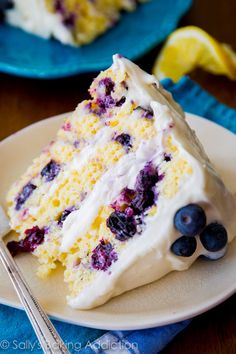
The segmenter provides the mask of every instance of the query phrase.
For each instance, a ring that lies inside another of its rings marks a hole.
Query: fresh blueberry
[[[28,229],[25,232],[26,237],[22,240],[18,241],[9,241],[7,245],[8,249],[13,257],[17,255],[18,254],[25,252],[33,252],[37,247],[39,245],[44,241],[45,229],[41,229],[37,226],[32,227],[34,228]]]
[[[126,215],[126,213],[122,212],[115,211],[108,217],[107,222],[107,226],[114,235],[115,233],[115,238],[121,241],[124,241],[134,236],[137,230],[136,223],[134,218],[135,217]]]
[[[17,211],[21,209],[22,206],[25,202],[30,196],[37,187],[33,184],[29,182],[29,183],[24,186],[22,190],[18,196],[16,200],[16,204],[15,208]]]
[[[126,133],[123,133],[121,134],[117,136],[116,136],[114,140],[120,143],[125,148],[127,152],[132,148],[131,137],[130,135]]]
[[[222,258],[223,258],[227,251],[227,245],[219,251],[215,252],[209,252],[206,254],[201,256],[201,258],[212,261],[218,260]]]
[[[55,178],[59,173],[61,169],[60,164],[57,163],[53,160],[52,160],[42,169],[41,174],[41,176],[44,177],[47,182],[50,182],[55,179]]]
[[[195,236],[201,232],[205,226],[206,224],[206,216],[204,211],[199,205],[195,204],[190,204],[178,210],[175,215],[174,220],[174,224],[176,229],[182,234],[186,236]]]
[[[192,237],[182,236],[174,242],[171,247],[171,250],[175,255],[184,257],[188,257],[192,256],[195,251],[197,246],[197,242],[195,238]]]
[[[136,214],[138,215],[142,213],[147,209],[154,205],[155,203],[155,195],[153,191],[152,190],[148,190],[146,191],[138,191],[136,195],[132,201],[131,206],[135,213]]]
[[[227,232],[223,225],[220,224],[216,222],[210,224],[201,232],[200,237],[201,242],[205,249],[211,252],[215,252],[219,251],[225,247],[227,243],[228,239]]]
[[[101,240],[97,247],[92,251],[91,262],[93,268],[97,270],[100,270],[105,271],[111,266],[113,262],[117,261],[118,257],[118,256],[110,242],[105,241]]]

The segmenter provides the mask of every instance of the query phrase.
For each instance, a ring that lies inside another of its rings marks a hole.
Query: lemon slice
[[[223,74],[233,80],[236,80],[236,54],[228,45],[220,43],[203,30],[194,26],[189,26],[182,28],[175,31],[169,36],[154,65],[153,72],[159,80],[167,77],[171,78],[174,82],[178,81],[180,77],[198,67],[202,68],[209,72],[216,74]]]

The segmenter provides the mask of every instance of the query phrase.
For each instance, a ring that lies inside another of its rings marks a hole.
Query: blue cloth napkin
[[[173,83],[170,79],[165,79],[162,81],[162,85],[171,92],[174,98],[182,107],[184,111],[202,116],[236,133],[236,109],[231,108],[221,103],[207,92],[204,90],[197,84],[186,76],[184,76],[177,83]]]
[[[129,331],[113,331],[107,332],[97,329],[91,329],[79,326],[67,324],[59,321],[53,320],[55,326],[65,342],[69,350],[73,354],[79,353],[85,354],[155,354],[162,350],[174,337],[188,325],[190,321],[184,321],[176,324],[143,330]],[[198,85],[187,77],[183,77],[178,83],[173,84],[171,80],[167,79],[162,82],[165,88],[172,92],[175,99],[180,103],[184,110],[193,113],[203,116],[223,126],[236,133],[236,110],[228,107],[218,102],[215,98],[211,96]],[[28,352],[41,353],[38,341],[24,312],[19,310],[2,305],[0,305],[0,353],[8,353],[12,354]]]

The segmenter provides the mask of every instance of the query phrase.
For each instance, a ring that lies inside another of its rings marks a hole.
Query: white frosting
[[[156,152],[156,141],[151,140],[141,144],[136,153],[131,153],[121,158],[114,169],[108,170],[98,182],[89,196],[84,202],[79,210],[74,211],[68,216],[63,225],[61,251],[68,251],[80,235],[83,235],[87,233],[101,206],[109,204],[112,201],[117,197],[122,189],[126,187],[132,188],[134,186],[136,177],[139,172],[144,166],[146,162],[154,159]]]
[[[137,174],[150,159],[158,166],[161,154],[164,150],[164,138],[170,124],[174,124],[174,128],[168,131],[171,135],[173,143],[178,147],[179,153],[192,167],[193,173],[180,186],[179,190],[173,198],[165,198],[160,194],[157,205],[159,210],[156,215],[146,217],[146,227],[140,236],[134,237],[128,241],[125,249],[120,253],[117,261],[113,263],[108,272],[98,271],[94,280],[75,297],[68,297],[68,304],[75,308],[86,309],[103,304],[112,297],[134,288],[156,280],[174,270],[181,270],[188,269],[195,260],[202,254],[207,254],[197,236],[197,251],[190,257],[178,257],[170,252],[170,245],[180,236],[173,225],[173,218],[178,209],[190,203],[201,203],[207,215],[207,222],[218,221],[223,223],[227,230],[230,242],[236,234],[236,205],[234,197],[228,192],[212,167],[198,140],[185,121],[183,113],[179,107],[154,77],[145,73],[135,65],[126,59],[115,56],[112,70],[124,71],[129,74],[128,84],[127,99],[132,99],[143,107],[149,107],[153,108],[156,129],[158,133],[155,139],[143,142],[136,153],[129,153],[120,160],[112,170],[108,171],[96,185],[88,198],[79,210],[72,212],[65,221],[62,231],[62,242],[61,249],[66,252],[79,237],[83,236],[89,228],[97,213],[100,206],[110,204],[117,196],[123,188],[127,186],[133,188]]]
[[[60,15],[51,13],[47,9],[45,4],[45,0],[13,0],[14,4],[13,9],[6,11],[6,21],[12,25],[19,27],[29,32],[40,36],[44,38],[48,38],[52,37],[56,38],[65,44],[73,44],[73,38],[71,32],[63,25],[62,20]]]

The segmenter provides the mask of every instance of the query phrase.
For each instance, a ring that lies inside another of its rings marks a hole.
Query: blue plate
[[[111,63],[111,58],[114,53],[120,53],[130,59],[135,60],[146,52],[165,39],[168,34],[175,29],[180,18],[190,7],[192,0],[150,0],[150,2],[140,5],[135,12],[122,14],[122,19],[117,25],[91,44],[80,48],[75,48],[64,45],[55,40],[45,40],[4,24],[0,25],[0,72],[3,72],[25,77],[36,78],[46,78],[44,79],[65,77],[84,72],[89,72],[101,70],[108,67]]]

